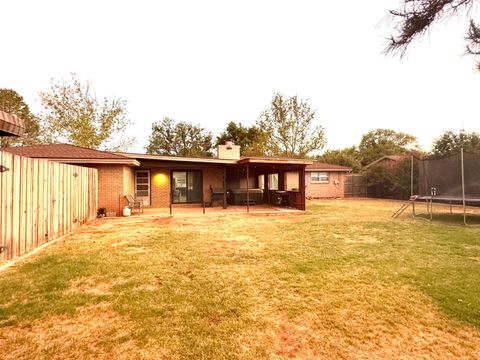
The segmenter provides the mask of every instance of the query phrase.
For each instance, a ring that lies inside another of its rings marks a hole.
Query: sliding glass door
[[[202,171],[172,171],[172,182],[171,180],[172,187],[173,203],[200,203],[202,200]]]

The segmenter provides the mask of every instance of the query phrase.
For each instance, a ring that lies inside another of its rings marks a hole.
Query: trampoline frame
[[[418,200],[425,201],[427,205],[427,212],[430,217],[430,221],[433,220],[433,203],[450,204],[450,214],[453,214],[452,204],[462,204],[464,226],[480,226],[476,224],[469,224],[467,221],[467,207],[469,203],[478,204],[480,207],[480,198],[465,198],[465,185],[464,162],[464,149],[461,148],[460,156],[461,160],[461,171],[462,193],[462,198],[448,197],[436,197],[435,191],[434,187],[430,196],[413,195],[414,183],[414,156],[411,156],[411,196],[410,200],[412,203],[412,218],[421,218],[416,214],[415,207],[415,202]]]

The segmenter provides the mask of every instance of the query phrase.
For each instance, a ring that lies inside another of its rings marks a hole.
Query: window
[[[278,173],[274,173],[276,174],[269,174],[268,177],[268,184],[269,190],[278,190]]]
[[[264,175],[259,175],[258,178],[258,188],[263,190],[264,188]]]
[[[327,172],[311,172],[311,182],[314,183],[329,183],[329,173]]]

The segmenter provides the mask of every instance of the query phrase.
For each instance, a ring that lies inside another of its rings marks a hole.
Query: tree
[[[125,136],[125,132],[130,122],[127,118],[126,101],[116,98],[110,99],[104,98],[99,100],[93,90],[90,82],[82,83],[75,74],[71,74],[70,82],[52,80],[50,91],[38,93],[44,110],[42,122],[48,135],[44,137],[50,142],[62,142],[94,149],[124,150],[132,144],[133,138]]]
[[[381,163],[375,164],[367,168],[363,173],[363,174],[367,180],[368,196],[373,197],[403,199],[408,199],[411,194],[411,161],[408,157],[397,163]],[[414,178],[414,185],[418,181]]]
[[[0,110],[4,111],[8,113],[14,114],[24,121],[25,125],[25,132],[23,136],[17,138],[15,137],[4,137],[0,138],[0,147],[27,145],[35,144],[39,142],[40,127],[38,119],[31,112],[28,105],[25,103],[24,98],[15,91],[11,89],[4,89],[0,89]]]
[[[416,137],[409,134],[389,129],[375,129],[364,134],[358,147],[362,164],[364,166],[381,157],[387,155],[397,155],[419,150]]]
[[[192,157],[212,156],[212,134],[204,130],[201,126],[183,122],[177,122],[167,117],[162,120],[152,124],[152,132],[149,138],[149,144],[146,149],[149,154]]]
[[[326,163],[344,166],[350,167],[354,171],[360,170],[362,166],[359,152],[355,145],[353,146],[338,150],[328,150],[320,156],[317,157],[317,160]]]
[[[256,156],[261,156],[266,154],[266,150],[265,147],[268,134],[260,129],[259,127],[255,126],[246,127],[239,123],[230,122],[222,133],[217,137],[216,142],[217,146],[225,143],[225,141],[233,141],[235,144],[240,146],[241,155]]]
[[[321,150],[325,145],[326,141],[323,127],[319,126],[314,126],[315,110],[312,110],[306,100],[299,100],[296,95],[290,98],[284,98],[283,94],[276,93],[273,97],[271,102],[270,109],[263,112],[257,123],[258,127],[267,133],[266,149],[267,155],[291,157],[306,157]]]
[[[446,131],[438,138],[434,142],[433,147],[431,153],[434,157],[442,157],[457,154],[461,151],[461,148],[468,152],[480,152],[480,134],[473,132],[469,133],[464,130],[461,130],[457,133],[450,131]]]
[[[444,19],[463,12],[468,14],[469,12],[478,2],[477,0],[401,0],[399,9],[390,11],[393,18],[398,20],[394,26],[394,34],[390,36],[386,52],[395,52],[399,51],[402,55],[410,43],[416,39],[424,35],[433,24]],[[469,21],[467,36],[466,53],[478,57],[480,54],[480,28],[471,17]],[[480,61],[476,64],[480,70]]]

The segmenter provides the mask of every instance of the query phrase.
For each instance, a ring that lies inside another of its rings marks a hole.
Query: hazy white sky
[[[435,27],[425,39],[411,48],[403,60],[381,54],[390,27],[382,22],[388,11],[398,5],[398,0],[296,1],[113,1],[44,1],[1,0],[0,5],[0,87],[10,87],[22,94],[35,112],[39,110],[37,91],[48,89],[51,78],[67,77],[71,71],[92,82],[98,95],[127,99],[130,118],[136,123],[130,131],[137,136],[137,145],[131,150],[144,151],[152,122],[168,116],[178,120],[199,123],[217,135],[230,120],[251,125],[268,105],[274,91],[306,98],[317,111],[317,121],[325,127],[329,148],[340,148],[358,143],[362,134],[371,129],[381,127],[409,132],[417,136],[422,146],[429,150],[432,140],[445,129],[480,131],[478,104],[480,74],[473,71],[473,59],[462,56],[467,23],[462,19],[454,19]]]

